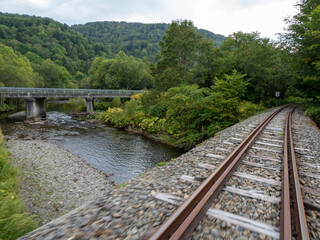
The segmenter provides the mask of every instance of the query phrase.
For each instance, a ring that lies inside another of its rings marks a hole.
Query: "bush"
[[[261,106],[255,104],[251,102],[245,101],[241,101],[238,107],[239,115],[239,120],[242,120],[247,118],[253,115],[257,112],[261,110],[262,110]]]
[[[132,119],[134,116],[134,114],[137,108],[138,104],[136,100],[134,99],[129,100],[131,101],[126,102],[125,107],[125,116],[128,118]]]
[[[305,114],[313,120],[317,122],[318,123],[320,123],[320,106],[312,105],[314,106],[310,106],[306,107],[305,112]]]
[[[97,111],[104,111],[108,110],[108,108],[112,106],[112,103],[110,102],[94,102],[94,110]]]
[[[113,107],[117,107],[118,109],[121,105],[121,101],[120,97],[116,97],[114,98],[113,99],[111,105]]]
[[[287,102],[290,103],[303,103],[304,101],[304,99],[300,97],[290,96],[289,95],[286,99]]]
[[[160,102],[161,102],[161,93],[157,91],[151,90],[152,91],[147,91],[143,93],[140,97],[141,109],[145,112],[143,113],[148,114],[150,107],[154,106],[155,105]]]
[[[3,112],[7,112],[13,110],[11,109],[13,108],[8,105],[4,103],[1,103],[0,108],[0,113]]]
[[[189,147],[195,145],[203,140],[213,136],[218,132],[227,127],[251,115],[260,110],[260,107],[250,102],[240,100],[245,93],[247,83],[243,79],[244,75],[238,73],[234,71],[231,75],[224,75],[221,79],[216,78],[216,85],[210,89],[208,88],[200,88],[196,85],[182,85],[177,87],[171,88],[166,92],[162,93],[154,91],[148,91],[138,97],[133,98],[125,104],[124,108],[114,108],[109,110],[101,115],[101,120],[116,127],[134,126],[139,128],[146,132],[153,134],[161,133],[166,139],[170,139],[170,143],[180,144]]]
[[[155,117],[161,117],[165,116],[165,114],[167,110],[167,106],[166,106],[161,102],[158,104],[150,107],[149,110],[148,114]]]
[[[71,105],[76,107],[75,110],[75,111],[80,112],[84,112],[86,109],[86,102],[84,98],[72,98],[70,99],[69,99],[68,103],[71,104]]]

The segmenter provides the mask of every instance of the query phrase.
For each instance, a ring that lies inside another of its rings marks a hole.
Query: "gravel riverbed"
[[[107,175],[89,165],[83,160],[57,145],[53,143],[37,140],[26,140],[8,139],[6,146],[9,152],[11,152],[14,163],[19,167],[20,187],[21,194],[27,210],[30,213],[38,216],[40,226],[57,218],[75,208],[83,204],[103,196],[114,187]]]

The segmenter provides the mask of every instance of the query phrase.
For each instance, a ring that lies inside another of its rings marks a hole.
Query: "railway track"
[[[181,175],[180,180],[186,183],[198,184],[199,186],[186,200],[180,197],[163,192],[156,192],[152,195],[156,198],[168,202],[174,205],[179,205],[178,209],[154,232],[150,239],[215,239],[215,231],[221,229],[226,232],[226,236],[234,230],[242,233],[238,236],[245,239],[251,237],[263,239],[317,239],[319,233],[312,229],[318,227],[311,221],[320,218],[319,211],[320,194],[319,189],[320,183],[319,170],[316,157],[309,154],[307,146],[295,139],[291,129],[293,107],[288,107],[274,112],[264,122],[250,124],[211,152],[202,156],[203,160],[198,162],[197,168],[207,171],[207,175],[197,176],[197,172],[204,172],[195,170],[195,174]],[[312,183],[309,187],[306,183],[309,179]],[[308,216],[305,212],[305,205],[308,209]],[[299,133],[298,126],[293,130]],[[294,139],[298,147],[294,147]]]

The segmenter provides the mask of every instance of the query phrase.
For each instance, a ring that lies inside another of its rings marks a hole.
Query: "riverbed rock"
[[[8,150],[12,153],[14,163],[20,168],[19,176],[21,180],[20,186],[22,197],[25,203],[27,211],[32,214],[37,215],[41,225],[51,221],[77,207],[83,204],[101,197],[110,191],[114,186],[104,173],[94,168],[83,160],[57,145],[53,143],[35,140],[17,140],[9,139],[6,145]]]
[[[26,112],[24,111],[19,111],[21,112],[14,113],[7,116],[7,118],[12,119],[18,120],[22,120],[26,119]]]

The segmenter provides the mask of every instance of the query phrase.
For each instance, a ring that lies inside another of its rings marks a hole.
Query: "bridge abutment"
[[[27,119],[38,118],[45,118],[46,116],[46,112],[45,99],[47,98],[27,98],[25,99],[26,103],[26,117]]]
[[[86,112],[93,112],[94,110],[94,98],[92,97],[85,97],[86,101]]]

